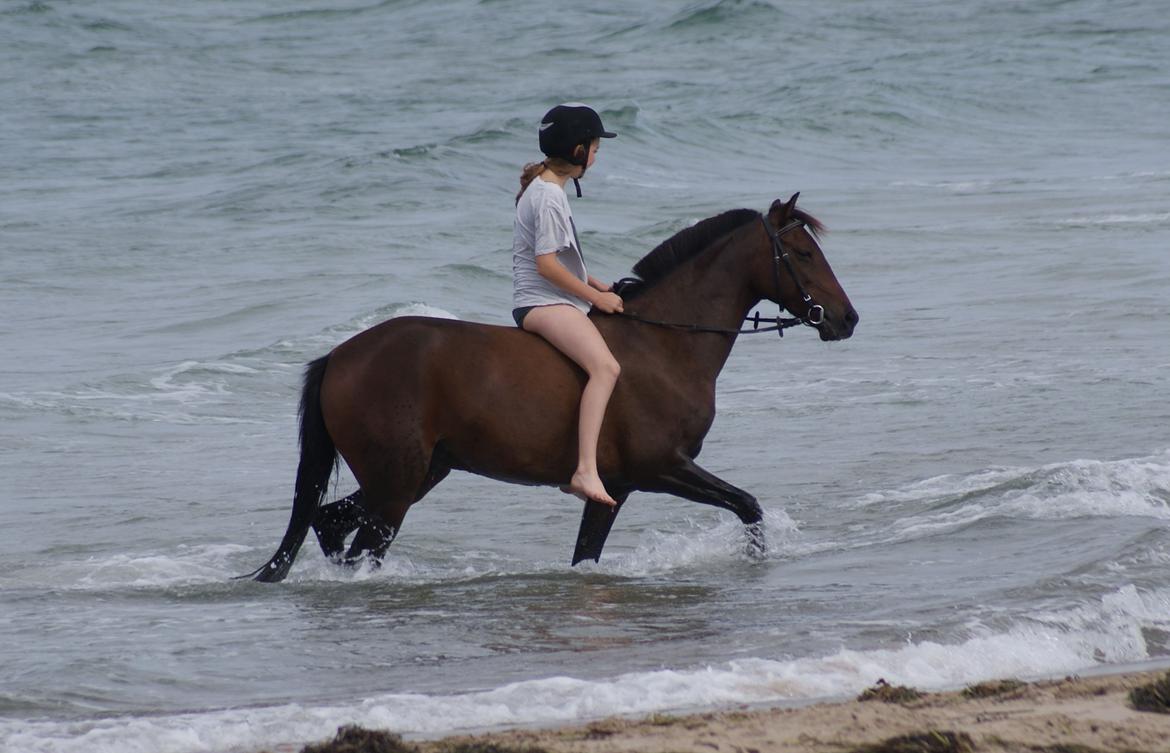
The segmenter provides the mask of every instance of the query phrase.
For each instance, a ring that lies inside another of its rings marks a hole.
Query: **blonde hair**
[[[570,177],[579,169],[579,165],[575,165],[562,158],[546,157],[543,161],[526,164],[523,168],[520,177],[520,189],[516,196],[516,203],[518,203],[524,192],[533,180],[547,169],[559,176]]]

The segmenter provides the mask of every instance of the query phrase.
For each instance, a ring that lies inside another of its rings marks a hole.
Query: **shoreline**
[[[1170,690],[1170,672],[1160,669],[1122,669],[1116,672],[1090,670],[1084,675],[1030,682],[1010,680],[982,683],[958,690],[923,692],[878,683],[857,698],[674,714],[660,713],[633,718],[613,717],[587,722],[456,735],[433,740],[404,741],[387,732],[351,729],[348,736],[300,747],[281,746],[263,753],[366,753],[538,753],[712,753],[767,753],[774,750],[795,753],[980,753],[984,751],[1027,751],[1037,753],[1152,753],[1170,751],[1170,714],[1136,710],[1131,703],[1131,690],[1161,682]]]

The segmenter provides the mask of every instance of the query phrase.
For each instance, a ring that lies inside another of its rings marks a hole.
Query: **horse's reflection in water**
[[[263,582],[283,580],[311,526],[327,556],[352,562],[365,555],[379,561],[400,529],[406,512],[454,468],[521,485],[566,485],[575,467],[578,402],[587,376],[539,337],[515,328],[419,317],[390,320],[358,334],[307,367],[301,403],[300,456],[290,523],[275,555],[252,575]],[[775,201],[765,215],[751,210],[731,210],[679,232],[634,265],[640,281],[621,290],[628,317],[590,313],[623,370],[609,405],[597,450],[600,474],[618,507],[586,502],[572,563],[598,558],[621,506],[634,490],[665,493],[730,510],[747,526],[749,546],[763,552],[762,511],[753,496],[705,471],[694,462],[715,416],[715,383],[749,311],[764,298],[778,303],[827,340],[850,338],[859,318],[815,240],[821,223],[798,208],[795,195],[788,202]],[[321,506],[338,454],[346,461],[361,488],[341,501]],[[344,540],[356,530],[347,552]]]

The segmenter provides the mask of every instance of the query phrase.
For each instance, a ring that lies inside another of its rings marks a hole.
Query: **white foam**
[[[380,323],[385,320],[408,316],[419,316],[453,320],[460,319],[456,315],[444,309],[422,302],[409,302],[404,304],[397,304],[387,307],[381,308],[376,311],[358,318],[355,322],[351,323],[354,328],[354,334]]]
[[[441,583],[462,582],[479,578],[543,574],[556,574],[570,577],[601,573],[624,577],[643,577],[712,566],[722,562],[735,563],[749,559],[743,525],[728,516],[682,518],[671,530],[651,529],[641,533],[632,551],[608,551],[600,563],[586,562],[570,570],[564,559],[532,560],[492,551],[466,551],[456,555],[419,551],[418,544],[392,547],[382,566],[375,568],[364,562],[355,567],[342,567],[325,558],[314,545],[303,547],[287,580],[291,583],[382,581],[416,583]],[[32,566],[0,573],[0,586],[46,588],[81,591],[153,588],[223,584],[266,559],[271,550],[232,544],[180,545],[173,550],[107,554],[79,559],[59,558]],[[765,511],[764,527],[770,558],[786,557],[803,547],[795,522],[784,511]]]
[[[1011,177],[1007,178],[972,179],[966,180],[907,180],[891,181],[890,186],[900,188],[904,187],[915,188],[938,189],[957,194],[963,194],[983,192],[993,189],[1011,186],[1015,187],[1027,183],[1024,179]]]
[[[608,554],[598,564],[583,563],[577,567],[583,572],[595,571],[630,577],[638,577],[708,566],[720,562],[731,562],[749,558],[743,523],[721,515],[718,520],[687,518],[681,521],[682,529],[669,531],[651,530],[641,534],[634,550],[626,553]],[[799,537],[797,525],[784,511],[766,510],[764,514],[764,533],[768,544],[767,557],[775,558],[790,555],[791,543]]]
[[[996,468],[963,476],[951,475],[934,477],[897,490],[868,494],[858,500],[858,506],[897,505],[914,509],[929,508],[927,512],[915,512],[897,520],[889,526],[898,540],[952,530],[992,516],[1039,520],[1061,520],[1079,518],[1131,516],[1170,520],[1170,452],[1148,457],[1113,461],[1076,460],[1033,468]]]
[[[433,737],[465,729],[571,722],[611,715],[840,697],[854,694],[880,679],[925,690],[948,689],[987,679],[1013,677],[1028,679],[1076,672],[1104,664],[1129,664],[1149,658],[1141,628],[1170,629],[1170,588],[1147,592],[1128,585],[1093,603],[1063,612],[1036,615],[999,632],[973,624],[965,641],[953,643],[908,640],[904,646],[864,651],[846,648],[821,657],[744,659],[714,666],[627,673],[601,682],[567,677],[532,679],[482,691],[441,695],[389,693],[345,704],[305,707],[298,704],[135,718],[125,717],[67,723],[0,721],[0,749],[29,753],[184,753],[252,750],[329,738],[339,725],[355,723],[418,737]]]
[[[89,567],[82,570],[76,582],[80,589],[115,587],[122,588],[165,587],[224,582],[233,575],[229,563],[232,557],[249,548],[240,545],[220,544],[216,545],[179,546],[174,554],[115,554],[100,560],[92,560]]]
[[[1170,213],[1143,213],[1139,214],[1115,214],[1072,217],[1056,221],[1060,225],[1070,227],[1102,226],[1161,224],[1170,221]]]
[[[82,591],[184,586],[226,582],[237,573],[232,564],[241,554],[252,550],[245,546],[230,544],[181,545],[171,552],[145,552],[133,554],[113,554],[76,560],[58,559],[32,564],[26,568],[13,568],[0,575],[0,587],[32,587]]]
[[[49,411],[59,411],[71,414],[125,420],[159,420],[178,424],[201,423],[264,423],[257,419],[233,415],[213,416],[192,414],[185,409],[231,398],[232,393],[228,381],[224,378],[257,373],[256,369],[244,365],[221,362],[184,361],[159,370],[144,385],[138,376],[129,377],[109,386],[82,386],[72,390],[31,392],[24,395],[0,395],[0,399],[7,399],[26,407]]]
[[[356,317],[349,321],[332,326],[313,335],[293,340],[281,340],[272,345],[275,349],[293,354],[299,359],[311,358],[310,353],[320,355],[344,341],[378,324],[391,319],[407,316],[423,316],[443,319],[458,320],[458,316],[444,309],[422,302],[409,302],[386,305]]]
[[[390,318],[395,318],[405,316],[422,316],[449,319],[459,319],[456,315],[439,307],[420,302],[413,302],[396,307],[393,311]]]
[[[538,561],[520,559],[496,552],[465,552],[453,560],[446,555],[441,562],[406,555],[392,548],[381,568],[373,569],[363,564],[356,568],[344,568],[330,562],[309,548],[303,552],[289,577],[290,582],[334,581],[349,582],[380,580],[419,582],[458,582],[484,577],[499,577],[540,574],[581,575],[601,573],[623,577],[642,577],[707,567],[723,562],[742,562],[750,557],[742,523],[725,515],[718,518],[683,518],[673,530],[652,529],[642,532],[632,550],[623,552],[608,549],[600,562],[585,561],[569,571],[563,559]],[[783,511],[765,510],[764,531],[768,546],[768,559],[791,556],[794,550],[804,551],[796,523]]]

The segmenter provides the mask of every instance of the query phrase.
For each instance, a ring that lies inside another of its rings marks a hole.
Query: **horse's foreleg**
[[[726,482],[698,466],[688,458],[658,478],[653,486],[653,490],[673,494],[693,501],[718,507],[731,511],[745,524],[748,541],[749,553],[755,556],[762,556],[766,550],[762,521],[763,517],[762,509],[753,495]]]
[[[361,506],[364,492],[360,489],[340,500],[320,507],[312,524],[321,548],[326,557],[332,559],[338,559],[344,550],[346,538],[366,521],[364,510]]]
[[[586,559],[598,561],[614,521],[629,493],[627,490],[610,489],[611,496],[617,501],[617,506],[613,507],[590,500],[585,503],[572,561],[573,566]]]

